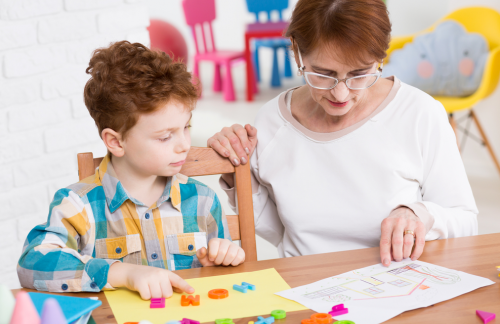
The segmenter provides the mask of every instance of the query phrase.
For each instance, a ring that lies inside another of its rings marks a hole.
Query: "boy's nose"
[[[190,136],[183,136],[179,141],[176,146],[176,150],[180,153],[188,151],[190,149],[191,143]]]

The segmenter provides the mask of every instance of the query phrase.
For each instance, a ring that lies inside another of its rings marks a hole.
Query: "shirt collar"
[[[126,200],[131,200],[134,204],[147,207],[144,203],[130,196],[119,180],[114,169],[110,159],[110,154],[108,153],[103,159],[96,172],[103,187],[106,200],[111,213],[115,212]],[[177,175],[170,177],[168,177],[166,185],[162,195],[156,202],[156,207],[159,207],[163,203],[170,200],[174,208],[181,212],[181,197],[180,182]]]

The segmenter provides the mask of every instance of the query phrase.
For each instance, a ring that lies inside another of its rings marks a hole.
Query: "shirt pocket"
[[[105,259],[120,259],[123,263],[142,264],[141,255],[141,240],[139,234],[134,234],[112,238],[97,239],[95,244],[96,258]]]
[[[166,236],[168,248],[170,254],[178,254],[188,256],[194,256],[198,250],[204,247],[207,248],[207,236],[206,232],[192,232],[194,233],[172,234]]]

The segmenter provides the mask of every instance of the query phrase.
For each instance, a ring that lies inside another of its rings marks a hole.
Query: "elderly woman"
[[[235,125],[224,129],[209,139],[207,144],[236,165],[245,164],[250,155],[256,233],[280,248],[280,256],[294,256],[380,246],[380,256],[384,265],[410,257],[415,260],[422,254],[426,240],[477,235],[477,209],[453,133],[442,105],[424,92],[401,82],[396,77],[380,78],[384,59],[389,46],[391,27],[386,7],[382,0],[299,0],[294,10],[286,35],[291,40],[299,75],[304,77],[307,85],[287,90],[264,105],[259,112],[254,127]],[[234,206],[233,179],[224,175],[220,181]]]

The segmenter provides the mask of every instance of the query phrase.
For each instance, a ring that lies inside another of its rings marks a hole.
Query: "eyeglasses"
[[[359,90],[366,89],[374,85],[381,76],[382,72],[383,62],[382,62],[376,73],[368,74],[361,75],[343,79],[339,79],[317,73],[304,71],[305,67],[303,64],[301,55],[297,45],[297,47],[301,66],[299,69],[299,75],[302,74],[309,85],[314,88],[324,90],[330,90],[336,87],[339,82],[344,82],[349,89],[354,90]]]

